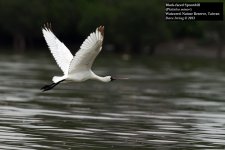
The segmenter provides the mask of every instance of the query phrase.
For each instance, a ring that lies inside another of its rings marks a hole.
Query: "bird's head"
[[[106,82],[108,82],[118,80],[125,80],[129,78],[114,77],[110,76],[106,76],[105,79],[106,77]]]

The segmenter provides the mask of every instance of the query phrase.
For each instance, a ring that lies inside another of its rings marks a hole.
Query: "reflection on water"
[[[225,92],[224,83],[225,79],[223,70],[217,69],[210,67],[194,68],[190,70],[183,70],[178,67],[168,69],[167,67],[155,68],[147,67],[143,65],[132,65],[126,64],[114,67],[109,67],[101,65],[96,65],[95,69],[98,74],[103,74],[112,73],[130,77],[130,80],[113,82],[107,84],[94,81],[89,81],[84,83],[64,84],[57,86],[54,90],[44,93],[40,92],[39,88],[43,85],[49,82],[52,75],[59,73],[58,69],[55,64],[46,57],[28,58],[30,57],[1,56],[0,63],[0,121],[0,149],[12,150],[32,150],[41,149],[45,150],[80,149],[162,149],[225,149]]]

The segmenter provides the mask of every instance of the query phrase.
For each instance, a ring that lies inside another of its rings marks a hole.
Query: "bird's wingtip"
[[[98,27],[98,31],[100,32],[103,37],[104,35],[104,25],[103,27],[102,25]]]
[[[42,30],[48,31],[52,31],[52,26],[50,22],[47,22],[43,25]]]

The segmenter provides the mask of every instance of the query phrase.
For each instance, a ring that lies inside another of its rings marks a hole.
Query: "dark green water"
[[[104,75],[112,74],[125,76],[130,78],[130,80],[124,81],[117,81],[105,84],[95,81],[90,81],[83,83],[65,84],[61,84],[51,91],[44,93],[39,90],[44,84],[50,83],[51,77],[55,74],[61,75],[58,68],[49,54],[44,54],[34,58],[28,57],[5,55],[0,55],[0,149],[5,150],[73,150],[86,149],[95,150],[101,149],[110,150],[119,150],[160,149],[164,150],[173,149],[194,149],[198,150],[219,149],[225,149],[225,69],[219,68],[204,60],[202,64],[201,60],[191,63],[187,60],[165,61],[154,59],[154,61],[145,59],[146,64],[134,59],[129,62],[122,61],[117,58],[109,59],[101,57],[95,65],[94,69],[97,74]]]

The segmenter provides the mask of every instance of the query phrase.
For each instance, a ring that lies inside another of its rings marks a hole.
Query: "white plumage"
[[[73,58],[73,56],[67,47],[61,42],[60,42],[50,29],[46,27],[42,29],[43,34],[48,46],[58,65],[60,67],[64,74],[68,74],[69,66],[70,63]]]
[[[58,39],[53,33],[51,29],[50,24],[46,24],[42,29],[43,35],[51,52],[55,59],[58,65],[61,69],[63,71],[64,75],[60,77],[56,76],[53,77],[53,83],[49,85],[47,85],[42,88],[40,88],[44,91],[50,90],[51,89],[58,84],[63,81],[68,81],[81,82],[89,79],[93,79],[98,80],[104,82],[108,82],[113,80],[115,79],[110,76],[101,77],[92,72],[91,68],[94,61],[97,55],[98,55],[102,48],[103,39],[104,35],[104,26],[101,26],[97,28],[95,32],[91,33],[86,39],[80,47],[80,48],[73,58],[73,56],[68,48],[60,41]]]

